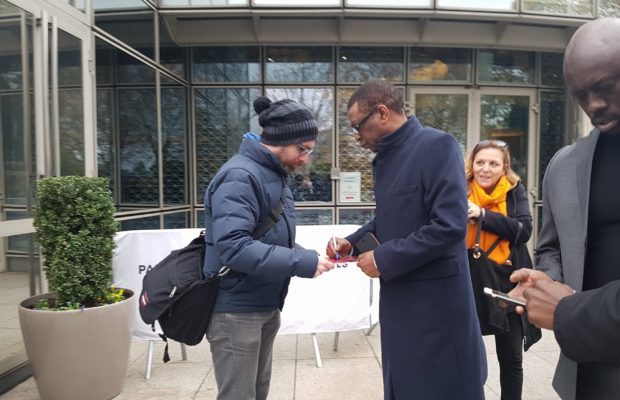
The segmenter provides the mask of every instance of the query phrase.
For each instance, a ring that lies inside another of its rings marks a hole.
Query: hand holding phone
[[[511,297],[507,294],[500,291],[485,287],[484,290],[484,294],[498,300],[500,300],[516,305],[524,307],[526,307],[526,303],[524,301]]]
[[[358,253],[364,253],[375,249],[379,244],[379,242],[372,232],[368,232],[363,235],[361,239],[354,244],[355,248],[360,252]]]

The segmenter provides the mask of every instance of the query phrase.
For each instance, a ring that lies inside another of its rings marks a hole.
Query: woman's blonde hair
[[[468,153],[465,158],[465,172],[468,190],[473,179],[473,162],[478,152],[484,149],[492,148],[502,151],[505,170],[505,174],[512,187],[516,186],[520,179],[518,174],[511,169],[511,155],[507,143],[500,140],[483,140],[476,145],[473,150]]]

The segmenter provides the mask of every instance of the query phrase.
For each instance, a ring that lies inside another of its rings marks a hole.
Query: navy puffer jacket
[[[246,138],[242,142],[238,153],[222,166],[209,185],[205,194],[205,225],[207,246],[204,268],[205,276],[214,276],[223,265],[232,270],[220,280],[220,288],[214,312],[252,312],[282,309],[291,276],[313,277],[318,260],[317,252],[295,246],[295,228],[294,203],[290,189],[284,184],[286,172],[278,158],[253,138]],[[285,206],[279,221],[261,238],[254,240],[251,233],[267,219],[272,209],[278,205],[283,188],[285,192]]]

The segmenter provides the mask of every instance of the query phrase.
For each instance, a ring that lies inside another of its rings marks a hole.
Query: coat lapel
[[[579,199],[581,214],[581,221],[584,233],[587,231],[590,187],[591,175],[593,158],[599,134],[598,129],[594,129],[590,134],[576,143],[577,151],[577,184]]]

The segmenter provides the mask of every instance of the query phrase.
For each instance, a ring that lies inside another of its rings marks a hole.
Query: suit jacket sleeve
[[[620,279],[597,289],[577,293],[561,300],[554,313],[554,331],[556,339],[564,355],[575,362],[616,361],[620,360]]]
[[[557,228],[554,219],[552,204],[550,198],[553,194],[553,177],[555,168],[562,168],[556,165],[558,157],[565,149],[558,151],[550,161],[544,176],[543,183],[542,227],[537,240],[536,257],[536,268],[544,272],[553,279],[562,282],[564,281],[561,262],[560,243]]]

